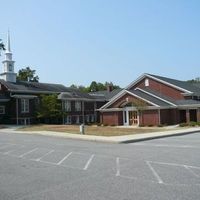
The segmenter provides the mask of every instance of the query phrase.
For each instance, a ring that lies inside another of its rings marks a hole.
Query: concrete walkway
[[[154,139],[159,138],[175,136],[187,134],[196,132],[200,132],[200,127],[187,128],[183,128],[179,130],[172,130],[160,132],[153,132],[141,134],[126,135],[120,136],[112,136],[108,137],[102,136],[88,135],[84,135],[68,133],[59,132],[47,131],[18,131],[16,125],[15,127],[11,127],[2,129],[0,129],[0,132],[28,134],[36,134],[49,136],[62,137],[70,139],[75,139],[91,141],[102,142],[121,143],[126,143],[142,141]]]

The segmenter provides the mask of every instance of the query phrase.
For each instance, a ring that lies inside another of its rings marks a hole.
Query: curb
[[[200,132],[200,129],[192,130],[187,130],[180,132],[169,133],[168,131],[164,132],[160,132],[160,135],[153,135],[153,133],[149,133],[145,133],[145,136],[143,136],[139,137],[141,135],[139,134],[134,135],[137,137],[138,136],[138,138],[134,138],[133,134],[131,139],[119,138],[122,137],[126,137],[124,136],[117,136],[109,137],[97,136],[93,136],[81,135],[71,134],[69,133],[65,135],[61,135],[60,132],[55,132],[47,131],[47,133],[43,132],[44,131],[29,132],[14,130],[8,130],[8,129],[4,132],[14,133],[25,134],[36,135],[45,136],[62,138],[80,140],[84,141],[99,142],[109,143],[120,144],[124,144],[133,143],[151,140],[162,138],[177,136],[180,136],[195,133]]]
[[[190,134],[200,132],[200,130],[195,130],[197,131],[193,130],[195,131],[190,131],[186,132],[176,133],[165,135],[156,136],[152,136],[145,138],[132,139],[123,141],[119,141],[118,143],[125,144],[139,142],[151,140],[162,138],[177,136],[181,136]]]

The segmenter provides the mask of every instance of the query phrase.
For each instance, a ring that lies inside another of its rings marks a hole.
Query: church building
[[[0,124],[30,124],[37,123],[36,110],[37,107],[40,106],[40,95],[45,95],[56,94],[58,97],[58,101],[62,106],[63,111],[66,112],[66,116],[61,119],[57,119],[55,123],[73,124],[88,123],[93,123],[100,119],[96,110],[96,109],[100,107],[107,102],[105,98],[100,98],[99,96],[91,95],[83,93],[78,90],[67,87],[61,84],[43,83],[36,82],[18,81],[16,79],[17,75],[15,72],[14,67],[15,61],[13,61],[10,43],[10,37],[9,32],[7,36],[7,41],[5,55],[3,62],[3,73],[0,74]]]

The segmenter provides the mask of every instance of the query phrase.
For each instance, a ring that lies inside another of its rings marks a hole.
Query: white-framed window
[[[79,101],[75,101],[75,111],[81,111],[81,102]]]
[[[76,124],[79,124],[80,122],[80,117],[78,116],[76,116]]]
[[[24,113],[28,113],[29,111],[29,99],[21,99],[21,112]]]
[[[71,101],[64,101],[64,111],[71,111]]]
[[[148,87],[149,85],[149,79],[147,77],[145,80],[145,86]]]
[[[0,106],[0,114],[5,114],[5,106]]]
[[[88,122],[89,124],[90,120],[90,116],[88,115],[86,115],[86,122]]]
[[[67,116],[65,119],[65,124],[71,124],[71,116]]]
[[[91,121],[92,123],[95,122],[95,116],[93,115],[91,115]]]

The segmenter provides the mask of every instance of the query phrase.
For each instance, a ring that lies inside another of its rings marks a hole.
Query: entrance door
[[[137,111],[129,111],[129,125],[134,125],[132,126],[137,125],[138,125],[138,115]]]

